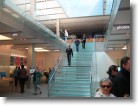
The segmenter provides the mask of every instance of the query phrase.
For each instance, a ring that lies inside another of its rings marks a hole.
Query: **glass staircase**
[[[80,43],[79,52],[80,53],[76,52],[75,46],[74,42],[72,45],[71,43],[71,46],[73,50],[73,56],[71,59],[71,65],[69,68],[67,58],[65,53],[63,56],[61,57],[63,57],[57,66],[57,67],[54,74],[53,75],[52,79],[50,80],[48,86],[49,84],[49,97],[91,97],[92,95],[92,76],[91,72],[92,66],[92,61],[93,51],[94,43],[90,42],[91,43],[87,42],[86,44],[86,48],[84,49],[83,50]]]

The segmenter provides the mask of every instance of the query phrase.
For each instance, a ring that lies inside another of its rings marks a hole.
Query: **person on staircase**
[[[82,43],[82,48],[85,49],[86,37],[86,35],[84,33],[81,39]]]
[[[68,66],[71,66],[71,54],[73,58],[73,51],[70,45],[69,46],[66,50],[67,58],[68,62]]]
[[[78,38],[77,37],[75,41],[76,51],[79,52],[79,46],[80,42]]]

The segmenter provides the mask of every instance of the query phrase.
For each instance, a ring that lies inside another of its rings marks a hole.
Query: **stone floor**
[[[25,91],[22,95],[20,92],[20,89],[19,85],[15,88],[15,92],[12,92],[11,88],[5,87],[0,87],[0,97],[11,97],[9,98],[13,97],[17,98],[20,97],[18,98],[23,97],[32,98],[37,97],[37,98],[41,97],[39,98],[43,97],[47,98],[48,96],[48,84],[44,83],[43,83],[39,86],[41,86],[42,94],[34,95],[32,94],[34,93],[33,90],[34,92],[33,84],[29,87],[31,88],[27,88],[27,86],[25,86]]]

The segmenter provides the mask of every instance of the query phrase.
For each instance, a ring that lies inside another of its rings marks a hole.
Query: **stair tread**
[[[91,42],[87,43],[86,44],[86,49],[82,49],[80,45],[79,52],[79,53],[76,52],[75,43],[71,44],[71,46],[73,50],[73,58],[71,58],[71,65],[69,68],[66,55],[65,54],[60,64],[60,69],[56,72],[56,76],[54,81],[49,82],[50,86],[52,83],[53,85],[51,89],[51,92],[49,92],[51,97],[91,97],[91,91],[90,91],[92,87],[89,86],[93,86],[89,84],[91,83],[90,79],[90,75],[92,59],[94,49],[94,43]]]

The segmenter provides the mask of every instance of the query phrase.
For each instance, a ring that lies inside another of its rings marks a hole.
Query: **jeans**
[[[76,51],[79,52],[79,45],[76,45]]]
[[[67,55],[68,64],[70,67],[71,63],[71,55]]]

